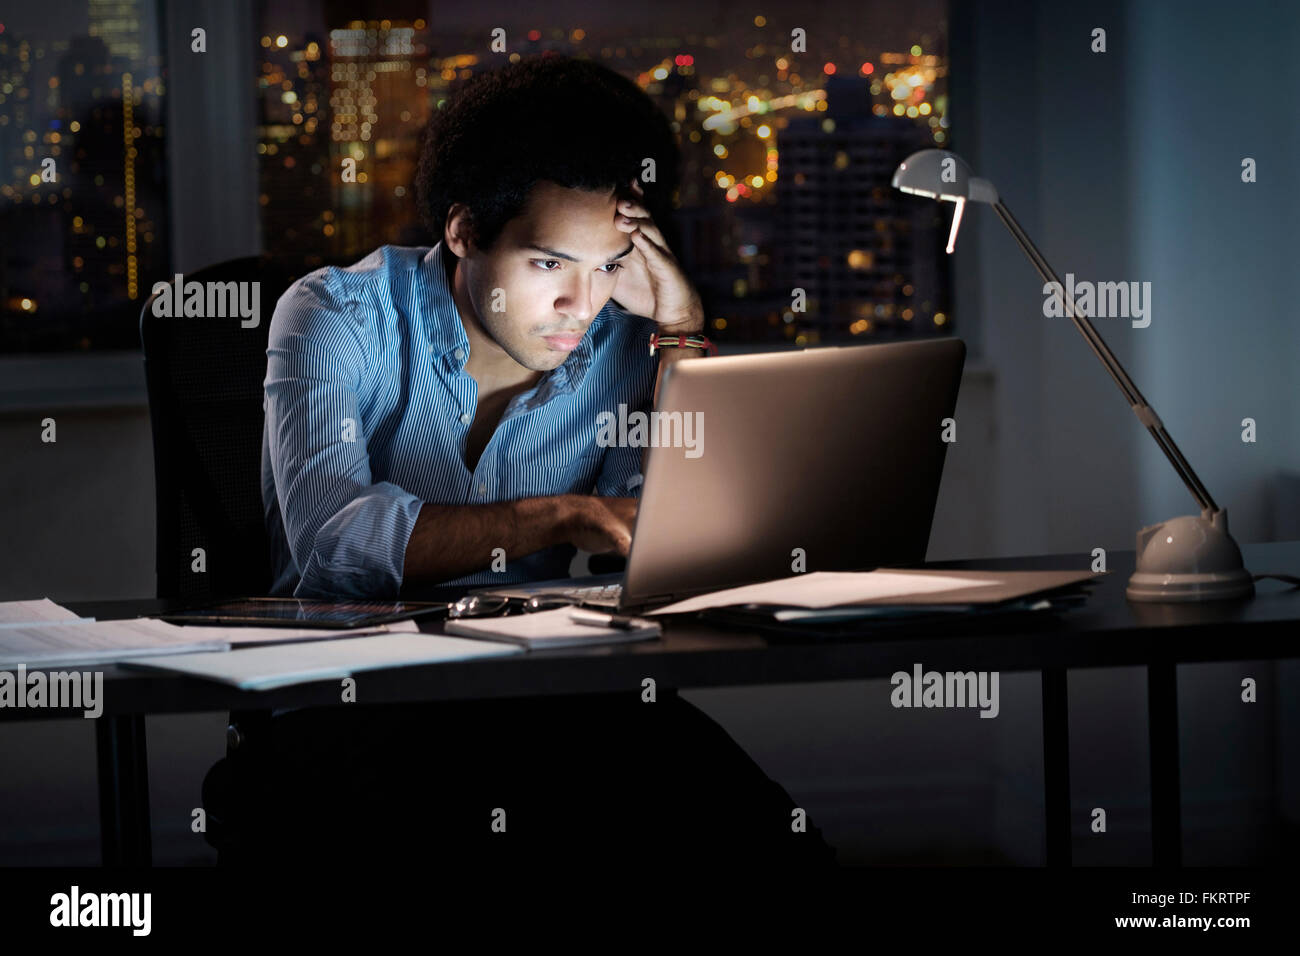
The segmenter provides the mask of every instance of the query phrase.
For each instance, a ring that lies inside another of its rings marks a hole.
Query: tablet
[[[225,601],[208,606],[159,615],[162,620],[172,623],[191,625],[246,625],[336,629],[352,629],[426,616],[446,613],[446,603],[398,601],[334,601],[288,598],[244,598]]]

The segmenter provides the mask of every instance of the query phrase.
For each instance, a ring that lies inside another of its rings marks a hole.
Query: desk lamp
[[[1239,547],[1230,534],[1226,511],[1218,507],[1155,413],[1087,317],[1079,315],[1073,302],[1063,294],[1064,286],[1009,211],[990,182],[972,175],[968,163],[949,150],[927,149],[911,154],[895,171],[891,185],[903,192],[956,204],[946,252],[952,253],[966,201],[989,203],[1044,280],[1052,286],[1072,322],[1118,386],[1132,409],[1162,450],[1200,508],[1200,515],[1178,516],[1138,531],[1136,570],[1127,583],[1126,595],[1130,601],[1159,602],[1199,602],[1239,598],[1254,595],[1253,576],[1244,569]]]

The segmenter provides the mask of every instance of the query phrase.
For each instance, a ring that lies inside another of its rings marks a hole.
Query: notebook
[[[443,627],[446,632],[475,638],[513,643],[532,649],[608,644],[645,640],[657,637],[661,634],[661,627],[656,621],[640,621],[639,625],[629,629],[575,624],[570,617],[575,608],[563,607],[557,609],[504,617],[447,620]]]

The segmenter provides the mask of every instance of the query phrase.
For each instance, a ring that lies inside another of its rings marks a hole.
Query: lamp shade
[[[951,202],[971,201],[995,204],[999,198],[996,190],[991,183],[974,175],[966,161],[956,154],[946,150],[926,149],[911,154],[897,168],[892,179],[892,186],[903,192]]]

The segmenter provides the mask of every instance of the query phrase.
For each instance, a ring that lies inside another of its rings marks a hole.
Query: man
[[[574,551],[628,553],[639,485],[641,450],[596,446],[597,416],[620,406],[649,409],[664,371],[675,361],[704,354],[695,347],[648,348],[651,334],[685,337],[703,332],[703,307],[650,213],[647,190],[663,210],[670,206],[677,150],[665,119],[633,83],[592,64],[547,57],[480,78],[431,122],[417,188],[423,216],[438,243],[431,250],[385,246],[349,269],[326,269],[300,280],[280,300],[270,329],[263,464],[264,501],[274,552],[277,594],[305,597],[395,597],[405,585],[502,583],[567,575]],[[647,159],[654,163],[655,182],[639,183]]]
[[[430,249],[386,246],[347,269],[324,269],[301,279],[280,299],[270,328],[263,466],[264,495],[276,561],[276,593],[326,597],[392,597],[417,585],[496,583],[564,576],[576,549],[627,555],[640,480],[641,448],[600,448],[595,441],[600,412],[652,406],[665,368],[703,353],[686,345],[650,352],[651,336],[699,336],[703,309],[655,219],[670,210],[677,158],[673,133],[655,106],[633,83],[600,66],[563,57],[542,57],[475,78],[429,125],[416,192],[436,244]],[[210,774],[206,787],[227,827],[226,858],[250,859],[278,852],[300,858],[412,853],[542,860],[551,852],[653,864],[655,854],[699,854],[722,863],[750,857],[826,861],[832,854],[814,827],[799,831],[795,804],[705,715],[666,688],[655,703],[642,703],[637,685],[623,693],[405,706],[310,709],[278,714],[258,748]]]

